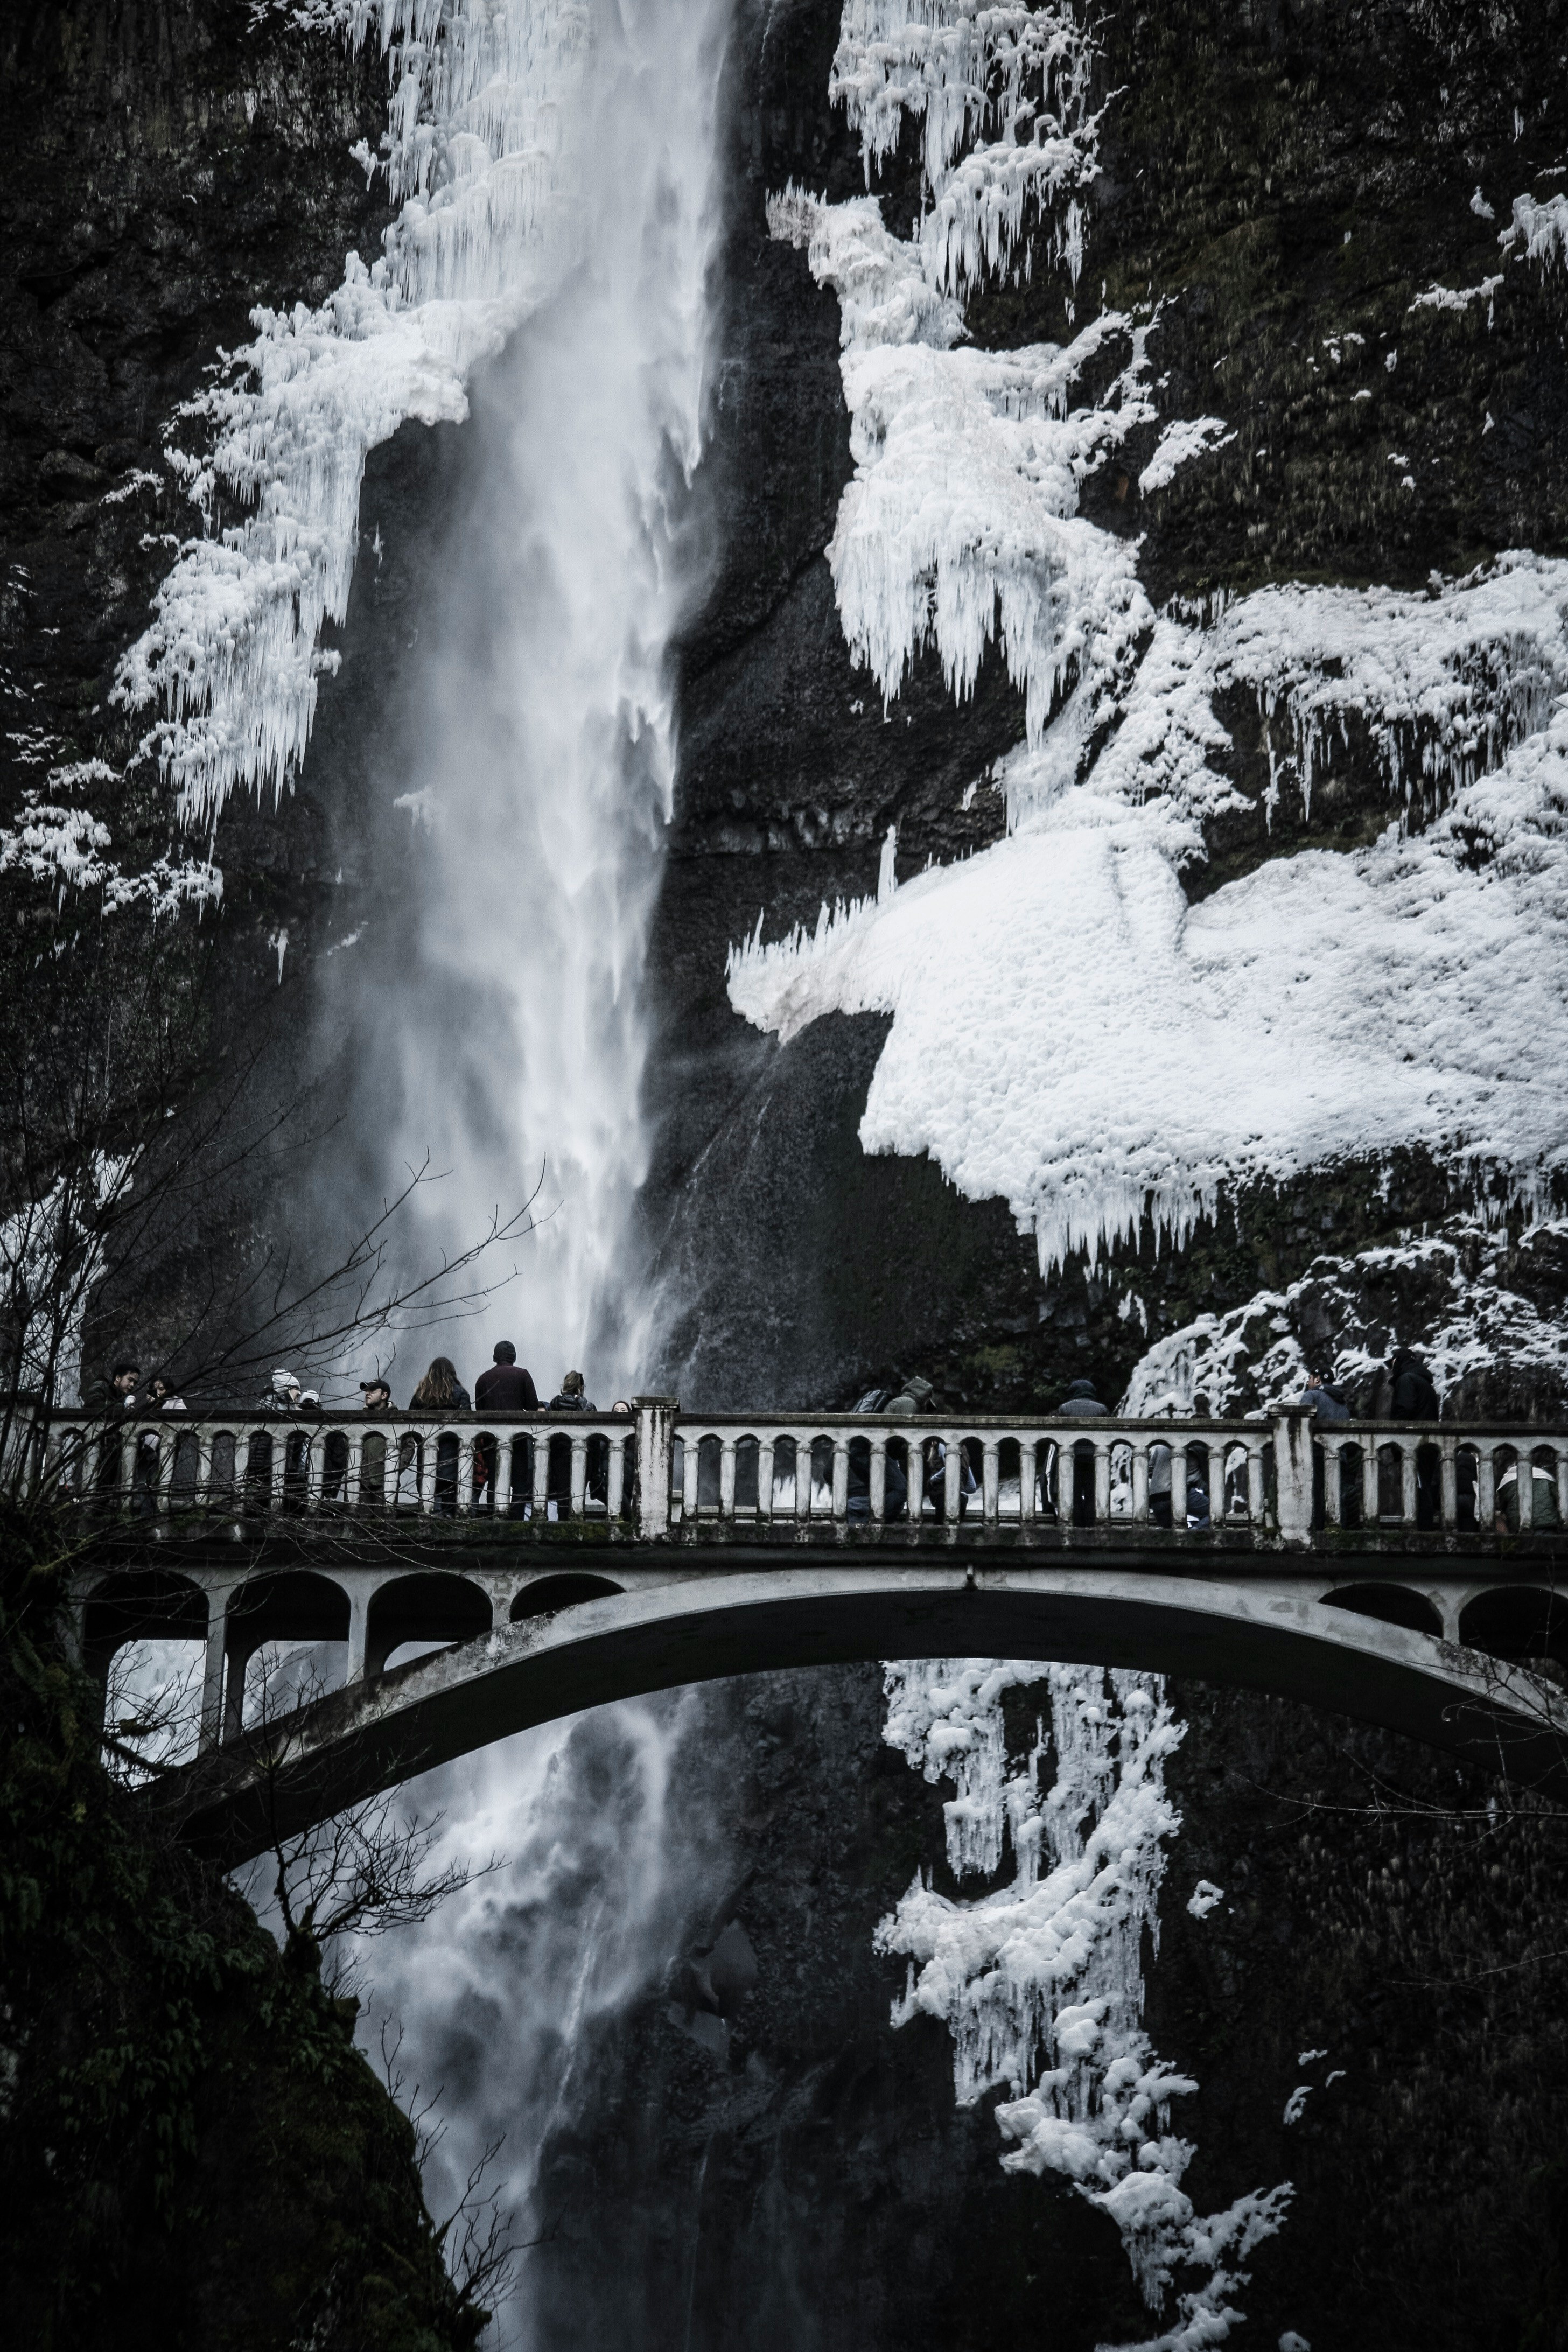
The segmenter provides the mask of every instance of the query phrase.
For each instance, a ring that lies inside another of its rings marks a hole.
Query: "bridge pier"
[[[370,1595],[363,1582],[357,1580],[350,1593],[350,1619],[345,1678],[345,1683],[351,1685],[363,1681],[366,1670],[367,1635]]]
[[[226,1587],[215,1587],[207,1594],[208,1619],[204,1665],[202,1702],[198,1738],[199,1752],[205,1752],[217,1746],[224,1733],[224,1697],[228,1591]]]

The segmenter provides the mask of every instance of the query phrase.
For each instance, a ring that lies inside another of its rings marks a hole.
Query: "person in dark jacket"
[[[494,1347],[492,1365],[477,1379],[474,1395],[476,1409],[481,1412],[537,1412],[540,1408],[536,1389],[530,1371],[517,1364],[515,1345],[507,1340],[501,1340]]]
[[[591,1401],[586,1399],[584,1377],[580,1371],[569,1370],[563,1375],[561,1390],[551,1401],[551,1411],[580,1411],[585,1412],[594,1412],[598,1409]]]
[[[1321,1372],[1313,1370],[1309,1372],[1300,1403],[1313,1411],[1318,1419],[1324,1422],[1345,1422],[1351,1418],[1349,1409],[1330,1387]]]
[[[119,1418],[140,1411],[142,1402],[138,1393],[141,1379],[141,1368],[132,1361],[115,1364],[108,1379],[96,1381],[84,1395],[83,1401],[88,1409],[108,1417]]]
[[[1440,1402],[1435,1387],[1424,1365],[1413,1352],[1401,1349],[1394,1354],[1388,1368],[1392,1386],[1391,1418],[1401,1421],[1435,1422],[1440,1418]]]
[[[1063,1446],[1058,1470],[1059,1514],[1079,1526],[1094,1523],[1094,1466],[1091,1455],[1078,1456],[1073,1444]],[[1078,1418],[1106,1416],[1108,1409],[1098,1398],[1093,1382],[1084,1378],[1070,1382],[1065,1398],[1058,1409],[1058,1414]],[[1060,1475],[1064,1466],[1068,1474],[1071,1492],[1070,1502],[1061,1487]]]

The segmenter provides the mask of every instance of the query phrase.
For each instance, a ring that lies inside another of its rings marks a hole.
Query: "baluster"
[[[772,1433],[759,1438],[758,1466],[758,1517],[761,1522],[771,1523],[773,1517],[773,1497],[775,1438]]]
[[[473,1496],[474,1440],[472,1431],[465,1430],[459,1433],[457,1474],[456,1512],[458,1517],[471,1517]]]
[[[1110,1519],[1110,1463],[1111,1445],[1109,1440],[1097,1438],[1094,1442],[1094,1511],[1097,1527],[1106,1525]]]
[[[723,1433],[721,1437],[720,1489],[720,1516],[726,1522],[733,1519],[736,1475],[736,1439],[733,1433]]]
[[[209,1505],[211,1501],[211,1488],[214,1433],[208,1425],[203,1424],[197,1432],[197,1459],[195,1503],[198,1508]]]
[[[548,1517],[548,1488],[551,1430],[548,1424],[536,1424],[532,1431],[532,1486],[531,1496],[532,1517],[536,1523],[543,1522]]]
[[[963,1459],[959,1441],[952,1430],[942,1433],[945,1450],[943,1465],[942,1518],[947,1525],[956,1525],[960,1517],[962,1504],[962,1490],[961,1484]]]
[[[128,1499],[125,1437],[121,1428],[101,1442],[99,1451],[100,1479],[104,1490],[111,1494],[115,1506],[123,1509]],[[112,1478],[103,1477],[102,1465],[106,1458],[112,1462]]]
[[[1260,1530],[1264,1520],[1266,1506],[1266,1472],[1265,1442],[1262,1436],[1249,1436],[1246,1439],[1248,1516],[1255,1530]]]
[[[886,1476],[888,1436],[884,1432],[873,1435],[869,1442],[869,1462],[868,1477],[869,1514],[872,1523],[880,1525],[885,1522]]]
[[[686,1432],[683,1451],[683,1485],[682,1500],[683,1518],[689,1523],[695,1523],[699,1513],[701,1437],[695,1429]]]
[[[1496,1512],[1496,1465],[1494,1446],[1489,1441],[1477,1440],[1476,1444],[1477,1464],[1477,1496],[1476,1508],[1479,1531],[1492,1532]]]
[[[1415,1438],[1403,1434],[1399,1441],[1401,1452],[1401,1510],[1403,1522],[1407,1529],[1413,1529],[1416,1525],[1417,1511],[1416,1447]]]
[[[1319,1439],[1322,1448],[1324,1467],[1324,1516],[1327,1528],[1338,1528],[1342,1524],[1343,1440],[1324,1433]]]
[[[508,1428],[495,1432],[494,1441],[496,1449],[492,1502],[494,1515],[499,1518],[510,1517],[514,1463],[513,1451],[516,1433]]]
[[[574,1433],[571,1438],[570,1514],[574,1520],[581,1519],[584,1515],[586,1481],[588,1440],[585,1434]]]
[[[1151,1445],[1147,1440],[1138,1439],[1131,1443],[1132,1522],[1135,1526],[1145,1527],[1150,1524],[1150,1506],[1149,1494]]]
[[[625,1434],[612,1434],[609,1444],[606,1494],[606,1517],[612,1524],[619,1520],[624,1509],[626,1454],[627,1440]],[[498,1499],[498,1510],[502,1507]]]
[[[1369,1433],[1361,1440],[1363,1488],[1362,1513],[1363,1529],[1370,1530],[1376,1528],[1379,1522],[1379,1493],[1380,1468],[1377,1445],[1373,1435]]]
[[[439,1438],[439,1432],[428,1427],[421,1433],[422,1442],[419,1462],[419,1509],[425,1517],[434,1517]]]
[[[810,1519],[813,1476],[813,1448],[811,1437],[796,1430],[795,1435],[795,1517],[798,1524],[804,1524]]]
[[[833,1444],[832,1497],[832,1516],[835,1525],[845,1525],[847,1518],[848,1439],[843,1432],[835,1433]]]
[[[1187,1445],[1173,1432],[1170,1441],[1172,1528],[1173,1534],[1184,1535],[1186,1531],[1187,1514],[1186,1493],[1188,1475]]]
[[[279,1517],[282,1511],[289,1439],[293,1433],[288,1424],[282,1424],[272,1433],[269,1508],[271,1517]]]
[[[1534,1466],[1531,1450],[1526,1445],[1516,1447],[1516,1479],[1519,1499],[1519,1525],[1521,1533],[1528,1532],[1533,1527],[1534,1479]]]
[[[983,1462],[982,1466],[983,1521],[987,1528],[996,1525],[999,1519],[999,1462],[1000,1440],[992,1434],[982,1439]]]
[[[348,1446],[342,1496],[344,1511],[352,1510],[360,1498],[360,1484],[365,1431],[356,1428],[348,1433]]]
[[[1211,1526],[1219,1527],[1224,1526],[1226,1517],[1226,1444],[1224,1439],[1211,1436],[1207,1444]]]
[[[1441,1437],[1440,1501],[1439,1511],[1440,1524],[1445,1529],[1453,1530],[1458,1526],[1458,1484],[1457,1439],[1449,1433]]]
[[[1023,1527],[1032,1526],[1037,1520],[1038,1500],[1037,1490],[1039,1468],[1036,1437],[1024,1434],[1019,1441],[1020,1502],[1020,1522]]]
[[[1554,1448],[1559,1518],[1562,1528],[1568,1529],[1568,1449],[1560,1438]]]
[[[170,1513],[174,1466],[177,1440],[165,1424],[160,1424],[154,1442],[157,1446],[157,1464],[155,1475],[156,1514],[165,1517]]]
[[[321,1489],[323,1483],[323,1471],[326,1432],[306,1433],[302,1468],[305,1508],[308,1516],[318,1516],[321,1505]]]

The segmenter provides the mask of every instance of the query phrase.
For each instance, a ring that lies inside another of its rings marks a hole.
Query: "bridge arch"
[[[115,1653],[132,1642],[155,1639],[205,1641],[208,1629],[208,1601],[203,1590],[188,1577],[159,1568],[119,1572],[103,1579],[89,1598],[82,1619],[82,1661],[99,1684],[106,1685]]]
[[[1439,1610],[1428,1597],[1404,1585],[1388,1582],[1366,1583],[1342,1587],[1325,1596],[1326,1605],[1351,1611],[1379,1622],[1439,1638],[1445,1630]]]
[[[1493,1586],[1469,1601],[1460,1615],[1460,1638],[1466,1644],[1504,1660],[1549,1660],[1568,1668],[1568,1596],[1542,1586]]]
[[[589,1601],[619,1594],[626,1588],[602,1575],[582,1572],[569,1572],[536,1578],[521,1588],[512,1600],[509,1621],[514,1624]]]
[[[405,1643],[459,1644],[483,1638],[492,1628],[492,1605],[489,1593],[479,1584],[451,1571],[404,1573],[380,1584],[368,1601],[364,1673],[371,1677],[384,1674],[389,1655]]]
[[[348,1643],[352,1612],[348,1591],[334,1579],[317,1570],[265,1571],[246,1577],[232,1591],[227,1603],[225,1628],[226,1693],[224,1712],[226,1730],[237,1733],[243,1722],[246,1677],[252,1658],[267,1644],[290,1643]]]
[[[1152,1576],[1136,1568],[1035,1565],[1016,1570],[941,1563],[798,1563],[798,1556],[736,1570],[700,1570],[531,1615],[377,1681],[358,1681],[301,1711],[269,1763],[240,1748],[211,1750],[186,1771],[175,1797],[193,1842],[223,1862],[241,1861],[265,1843],[268,1822],[299,1829],[383,1788],[523,1728],[605,1703],[712,1678],[889,1656],[1020,1656],[1159,1671],[1258,1688],[1363,1718],[1483,1761],[1493,1761],[1500,1709],[1510,1717],[1511,1766],[1522,1780],[1561,1781],[1568,1769],[1568,1713],[1550,1688],[1517,1666],[1499,1665],[1425,1633],[1322,1601],[1321,1580],[1281,1580],[1247,1588],[1197,1577]]]

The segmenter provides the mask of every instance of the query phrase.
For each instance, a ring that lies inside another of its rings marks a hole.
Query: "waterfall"
[[[463,1328],[463,1359],[479,1363],[514,1320],[542,1385],[582,1361],[602,1402],[645,1377],[651,1317],[637,1263],[632,1210],[647,1160],[639,1097],[648,1036],[639,982],[674,781],[675,739],[668,646],[701,576],[701,551],[681,530],[681,505],[700,450],[709,324],[707,286],[717,226],[716,119],[723,9],[637,0],[596,16],[578,188],[580,261],[472,394],[479,480],[415,698],[425,720],[402,805],[416,829],[418,991],[402,1024],[404,1116],[390,1159],[452,1171],[417,1225],[418,1257],[468,1241],[497,1205],[509,1212],[542,1173],[536,1229],[518,1256],[522,1282],[498,1302],[495,1328]]]
[[[701,1736],[703,1700],[692,1693],[606,1708],[514,1738],[409,1785],[407,1801],[424,1816],[445,1815],[437,1864],[503,1854],[505,1869],[476,1879],[427,1925],[361,1944],[354,1955],[356,1978],[367,1997],[359,2038],[374,2063],[383,2033],[400,2037],[395,2063],[405,2103],[420,2109],[433,2100],[437,2138],[424,2165],[428,2204],[440,2221],[456,2207],[487,2147],[497,2150],[484,2178],[521,2245],[541,2228],[539,2167],[555,2130],[578,2113],[601,2052],[600,2029],[655,1987],[679,1943],[694,1903],[711,1894],[729,1864],[721,1831],[692,1798],[689,1774],[679,1792],[672,1785],[685,1744]],[[516,2264],[517,2296],[504,2307],[496,2340],[526,2348],[550,2333],[536,2307],[536,2266],[525,2252]]]
[[[378,1063],[354,1182],[370,1198],[395,1195],[409,1165],[450,1172],[419,1199],[401,1255],[418,1273],[519,1204],[543,1170],[539,1231],[520,1262],[530,1346],[550,1370],[588,1358],[598,1385],[626,1385],[646,1357],[650,1312],[633,1252],[631,1210],[646,1161],[638,1097],[647,1041],[638,987],[676,760],[668,647],[704,576],[700,534],[681,530],[685,495],[700,453],[710,332],[709,278],[719,227],[718,106],[729,0],[300,0],[298,31],[380,39],[392,89],[380,159],[362,142],[354,161],[385,181],[397,210],[374,266],[350,253],[342,286],[319,309],[253,312],[254,340],[223,357],[173,425],[168,460],[201,518],[153,598],[153,622],[119,664],[113,698],[148,720],[137,754],[172,782],[187,837],[206,836],[236,789],[275,800],[292,788],[340,651],[320,646],[322,625],[344,622],[357,559],[384,552],[359,516],[367,455],[406,425],[464,421],[481,483],[438,578],[422,582],[411,655],[383,685],[411,714],[372,812],[348,815],[337,775],[324,795],[345,831],[371,829],[370,868],[383,883],[385,824],[415,829],[413,908],[381,966],[373,1009],[342,966],[329,987],[333,1022],[369,1035]],[[322,1170],[322,1193],[341,1205],[342,1171]],[[499,1335],[466,1325],[461,1354]],[[395,1028],[402,1071],[381,1051]],[[273,936],[281,982],[289,932]]]

